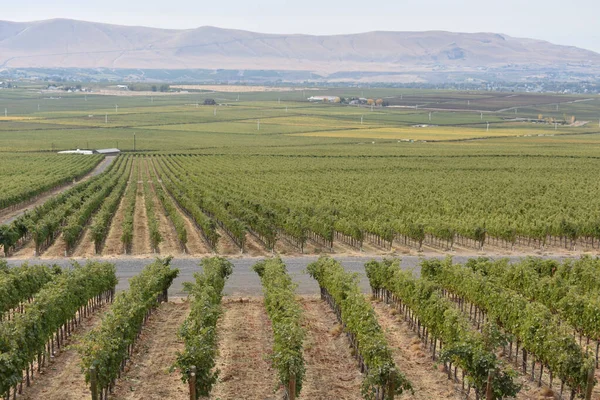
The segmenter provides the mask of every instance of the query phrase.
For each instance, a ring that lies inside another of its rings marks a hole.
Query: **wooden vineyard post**
[[[196,393],[196,368],[197,367],[193,366],[191,368],[191,372],[189,378],[189,382],[190,400],[197,400]]]
[[[90,374],[90,384],[91,396],[92,400],[99,400],[98,396],[97,373],[96,369],[93,365],[89,370]]]
[[[588,373],[588,380],[586,390],[585,400],[591,400],[592,398],[592,393],[594,385],[595,376],[594,375],[595,371],[593,367]]]
[[[288,384],[288,400],[295,400],[296,392],[296,381],[295,376],[292,376],[289,381]]]
[[[493,400],[492,380],[493,379],[494,371],[495,370],[490,370],[488,374],[487,384],[486,391],[486,400]]]

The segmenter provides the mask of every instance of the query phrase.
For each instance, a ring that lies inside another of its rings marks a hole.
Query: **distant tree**
[[[368,99],[367,101],[367,105],[374,105],[375,103],[376,102],[372,99]]]
[[[170,87],[168,84],[163,84],[161,85],[160,86],[160,92],[165,92],[169,91]]]
[[[157,92],[158,89],[156,85],[152,85],[151,89],[153,93],[154,92]]]
[[[382,100],[384,99],[377,99],[375,102],[376,105],[380,107],[382,106],[384,101]]]
[[[205,98],[204,105],[216,105],[216,101],[214,99],[208,98],[206,100]]]

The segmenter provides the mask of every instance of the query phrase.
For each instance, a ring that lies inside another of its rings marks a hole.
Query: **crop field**
[[[332,89],[329,93],[350,97],[363,95],[387,99],[420,100],[415,109],[301,102],[301,90],[289,92],[212,93],[200,92],[158,97],[101,96],[89,94],[5,90],[0,99],[8,115],[0,120],[0,149],[3,159],[5,179],[0,218],[0,243],[6,256],[21,258],[33,257],[149,255],[265,254],[347,253],[396,254],[478,252],[509,254],[556,252],[563,253],[597,252],[600,247],[600,189],[596,177],[600,131],[591,115],[600,113],[599,99],[578,96],[431,91],[355,90]],[[59,149],[118,147],[125,153],[82,184],[63,190],[59,186],[88,174],[101,159],[97,157],[55,155]],[[474,109],[443,111],[433,105],[458,103],[466,100]],[[495,111],[476,106],[481,103],[499,105]],[[204,106],[206,97],[218,100],[218,105]],[[585,118],[586,124],[573,124]]]
[[[201,87],[182,94],[120,96],[42,91],[36,89],[0,90],[0,254],[18,266],[10,268],[0,259],[0,394],[3,399],[107,399],[420,399],[599,399],[600,295],[600,207],[600,99],[574,95],[351,88],[243,91],[243,86],[212,93]],[[223,296],[236,257],[250,259],[263,292]],[[168,290],[179,272],[169,264],[172,257],[201,260],[192,282],[185,283],[186,298],[169,298]],[[298,276],[292,276],[279,256],[297,257],[312,256],[305,272],[321,296],[297,295]],[[363,293],[356,274],[348,272],[333,257],[373,256],[363,270],[373,291]],[[145,262],[124,291],[117,293],[115,259]],[[307,102],[307,97],[321,95],[373,99],[374,106]],[[118,156],[56,154],[59,150],[114,148],[122,150]],[[416,272],[399,268],[401,255],[424,256]],[[60,259],[82,262],[71,268],[39,266]],[[465,257],[465,265],[453,263],[451,255]]]
[[[25,264],[8,269],[3,264],[0,287],[5,294],[0,300],[3,367],[0,371],[0,394],[5,398],[61,400],[97,397],[104,399],[255,399],[259,398],[342,399],[479,399],[491,390],[495,399],[598,398],[600,391],[594,385],[598,376],[598,326],[592,319],[575,317],[597,312],[599,260],[586,257],[559,262],[533,258],[511,264],[507,260],[473,259],[463,265],[447,260],[422,260],[420,278],[400,268],[398,258],[367,262],[363,267],[373,293],[362,294],[355,276],[330,257],[322,257],[308,265],[306,273],[319,285],[321,296],[300,296],[284,262],[277,257],[255,262],[253,268],[261,282],[264,297],[236,297],[222,295],[235,269],[230,261],[219,257],[203,258],[193,281],[186,283],[188,298],[169,298],[169,288],[180,271],[170,265],[170,257],[150,262],[131,279],[127,290],[115,293],[117,279],[114,264],[95,261],[69,268]]]

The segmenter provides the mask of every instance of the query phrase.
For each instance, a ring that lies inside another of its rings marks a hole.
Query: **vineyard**
[[[583,159],[505,156],[401,157],[373,157],[359,170],[355,166],[363,157],[309,157],[248,155],[242,156],[216,155],[121,155],[102,173],[55,196],[0,228],[0,240],[6,256],[23,257],[39,256],[54,257],[70,256],[163,254],[167,255],[250,254],[357,253],[388,254],[426,250],[440,253],[457,251],[528,252],[540,251],[597,252],[600,247],[599,185],[587,178],[600,166],[595,159]]]
[[[64,185],[82,177],[95,167],[101,160],[103,156],[91,156],[86,158],[69,155],[35,155],[11,154],[2,156],[0,163],[0,179],[2,183],[2,193],[0,193],[0,213],[21,203],[29,201],[42,193],[58,186]]]
[[[517,263],[483,258],[469,260],[464,266],[449,260],[422,260],[420,279],[401,267],[398,258],[367,262],[363,267],[373,294],[361,293],[356,274],[346,272],[340,262],[325,256],[309,264],[306,271],[319,287],[321,296],[297,296],[295,283],[281,258],[271,258],[256,262],[253,268],[262,283],[264,297],[223,296],[229,277],[237,273],[229,260],[219,257],[203,258],[192,282],[184,283],[187,298],[174,298],[167,293],[180,270],[171,266],[171,258],[155,259],[130,279],[128,289],[116,293],[115,265],[95,261],[63,269],[41,265],[1,268],[0,288],[8,291],[15,283],[24,290],[22,296],[10,294],[2,298],[0,391],[3,399],[142,399],[165,398],[180,400],[207,398],[329,399],[334,398],[389,400],[396,398],[499,399],[599,399],[598,339],[566,318],[562,311],[530,296],[541,279],[538,290],[551,291],[561,304],[574,293],[591,295],[584,305],[592,304],[598,296],[596,282],[586,281],[586,272],[598,268],[599,260],[586,257],[562,262],[530,258]],[[529,290],[508,300],[503,293],[510,293],[518,275]]]
[[[4,399],[91,400],[202,399],[482,399],[600,399],[600,260],[600,208],[598,100],[582,96],[346,88],[313,90],[346,98],[387,99],[371,106],[307,102],[301,89],[288,92],[190,92],[153,98],[70,93],[58,98],[40,98],[33,84],[0,99],[7,116],[0,118],[0,256],[0,397]],[[112,157],[54,154],[58,149],[120,147],[121,155]],[[403,254],[412,260],[415,271],[400,266]]]

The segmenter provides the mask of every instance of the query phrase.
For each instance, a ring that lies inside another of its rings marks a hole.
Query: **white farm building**
[[[58,154],[79,154],[84,155],[101,154],[107,156],[112,156],[119,155],[121,151],[119,149],[115,148],[111,148],[107,149],[87,150],[76,149],[78,150],[73,150],[59,151]]]

